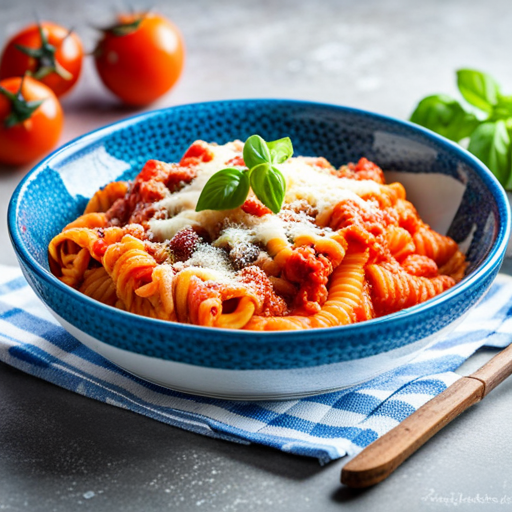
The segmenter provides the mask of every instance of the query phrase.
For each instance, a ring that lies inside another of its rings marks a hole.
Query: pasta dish
[[[82,215],[68,225],[49,244],[49,262],[52,273],[64,283],[100,302],[133,313],[159,319],[212,327],[266,331],[307,329],[346,325],[386,315],[423,302],[443,292],[463,278],[467,262],[455,241],[432,230],[419,216],[399,183],[386,184],[382,169],[365,158],[335,169],[324,157],[283,157],[263,167],[261,186],[252,174],[239,201],[230,182],[225,186],[225,196],[231,195],[241,204],[237,207],[198,209],[198,202],[205,186],[220,170],[228,167],[235,181],[249,179],[247,159],[243,142],[236,141],[221,145],[196,140],[177,164],[149,159],[133,182],[112,182],[94,194]],[[279,184],[282,179],[282,192],[276,208],[265,205],[273,183]],[[272,155],[279,151],[268,143]],[[220,206],[225,197],[219,193]]]

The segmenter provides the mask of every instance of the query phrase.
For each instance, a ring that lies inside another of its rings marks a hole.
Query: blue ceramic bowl
[[[458,146],[418,126],[368,112],[336,106],[287,100],[239,100],[186,105],[145,113],[85,135],[57,150],[33,169],[18,187],[11,201],[8,217],[11,239],[27,281],[66,329],[88,346],[129,371],[147,379],[178,390],[219,397],[252,399],[291,397],[323,392],[361,382],[404,362],[462,319],[488,289],[497,273],[505,253],[510,227],[510,214],[506,194],[486,167]],[[47,244],[65,225],[81,214],[89,197],[99,188],[112,180],[133,178],[149,158],[176,162],[194,139],[221,143],[245,138],[256,132],[269,141],[290,135],[297,155],[323,156],[337,166],[365,156],[391,172],[390,176],[403,182],[424,219],[434,227],[449,234],[465,249],[470,265],[466,277],[455,287],[427,302],[395,314],[351,326],[295,332],[262,333],[216,329],[166,322],[133,315],[96,302],[60,282],[48,269]]]

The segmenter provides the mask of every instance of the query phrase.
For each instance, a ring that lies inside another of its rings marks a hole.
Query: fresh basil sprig
[[[457,71],[457,86],[466,104],[443,94],[429,96],[420,101],[411,116],[410,120],[434,131],[456,142],[460,142],[469,138],[468,149],[488,167],[507,190],[512,190],[512,96],[502,95],[499,85],[492,76],[476,70],[462,69]]]
[[[293,147],[291,141],[288,137],[267,143],[260,135],[252,135],[246,140],[243,150],[243,156],[247,169],[242,170],[233,168],[222,169],[211,177],[203,188],[196,207],[196,211],[209,210],[223,210],[237,208],[245,202],[251,188],[260,201],[274,213],[278,213],[282,207],[286,190],[286,180],[277,166],[285,161],[293,155]]]

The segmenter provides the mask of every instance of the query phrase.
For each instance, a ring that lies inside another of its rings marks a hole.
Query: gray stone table
[[[457,419],[409,460],[389,480],[372,489],[356,493],[337,484],[343,459],[320,468],[316,460],[293,456],[258,446],[241,446],[188,433],[135,414],[79,396],[0,364],[0,510],[25,511],[159,511],[163,510],[294,511],[374,510],[387,511],[442,510],[455,507],[459,510],[504,510],[512,507],[512,381],[504,383],[483,402]],[[471,66],[491,72],[512,93],[511,34],[512,10],[507,0],[423,0],[341,0],[293,1],[179,0],[159,4],[159,9],[180,25],[188,49],[185,73],[173,91],[150,108],[214,99],[252,97],[296,98],[350,105],[402,118],[407,117],[420,97],[437,91],[455,94],[454,69]],[[96,33],[89,26],[106,24],[122,2],[63,0],[0,0],[0,43],[34,17],[34,11],[43,19],[50,19],[75,28],[91,51]],[[102,88],[89,61],[79,85],[63,102],[67,117],[62,143],[90,130],[135,113],[123,107]],[[16,264],[8,238],[5,219],[9,196],[28,169],[0,168],[0,264]],[[470,372],[489,358],[492,351],[481,351],[461,368],[461,373]],[[512,271],[511,263],[503,270]]]

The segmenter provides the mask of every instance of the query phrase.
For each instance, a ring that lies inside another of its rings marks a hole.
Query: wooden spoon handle
[[[359,488],[371,486],[383,480],[388,476],[404,461],[435,434],[456,417],[468,408],[482,399],[485,391],[484,383],[479,380],[469,377],[463,377],[425,404],[390,431],[367,447],[362,452],[343,467],[340,481],[350,487]]]
[[[385,479],[403,462],[435,434],[465,410],[482,399],[505,379],[512,374],[512,344],[499,353],[474,373],[457,381],[443,392],[425,404],[396,427],[367,447],[358,455],[344,466],[341,475],[341,482],[351,487],[359,488],[371,486]]]
[[[469,376],[470,378],[477,379],[485,385],[484,396],[486,395],[512,374],[512,345],[510,345],[500,352],[480,368]]]

